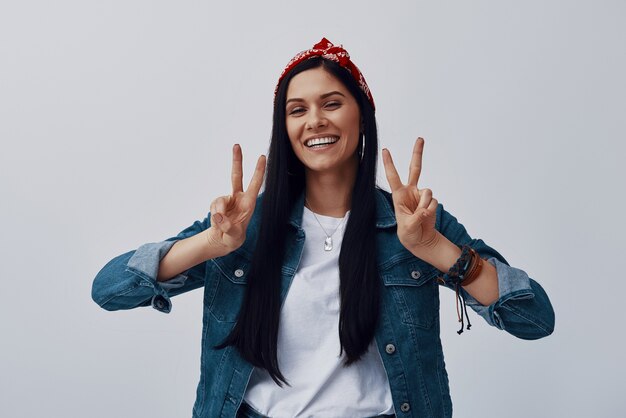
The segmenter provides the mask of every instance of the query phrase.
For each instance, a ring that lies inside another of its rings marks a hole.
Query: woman
[[[466,302],[490,324],[523,339],[536,339],[552,333],[555,315],[543,288],[480,239],[472,239],[461,224],[438,203],[429,188],[418,189],[424,141],[419,137],[413,149],[408,182],[401,182],[388,150],[383,150],[383,162],[392,195],[376,187],[377,139],[374,101],[364,78],[343,48],[324,40],[293,58],[281,75],[275,93],[273,126],[264,192],[259,196],[265,173],[265,156],[260,156],[248,189],[242,186],[242,152],[238,144],[233,147],[232,194],[213,200],[208,217],[163,242],[147,244],[111,260],[94,279],[93,299],[107,311],[149,305],[168,314],[172,296],[204,286],[202,369],[192,416],[293,417],[452,416],[452,408],[439,334],[439,283],[456,290],[461,331],[467,318]]]

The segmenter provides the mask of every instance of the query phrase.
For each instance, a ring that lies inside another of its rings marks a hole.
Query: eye
[[[297,115],[302,113],[303,111],[304,113],[304,108],[300,107],[295,107],[289,111],[288,114],[291,115]]]
[[[337,101],[333,101],[326,103],[325,107],[329,108],[329,107],[334,109],[340,107],[341,105],[341,103]]]

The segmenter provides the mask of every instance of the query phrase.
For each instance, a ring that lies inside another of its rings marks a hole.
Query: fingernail
[[[214,215],[215,220],[219,223],[221,223],[223,220],[223,218],[221,214],[218,213]]]

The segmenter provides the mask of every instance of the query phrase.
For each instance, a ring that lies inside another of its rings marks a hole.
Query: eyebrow
[[[326,93],[320,96],[321,99],[324,99],[328,97],[336,94],[341,96],[345,97],[345,95],[338,91],[331,91],[333,92]],[[301,102],[305,101],[303,99],[299,98],[292,98],[288,100],[287,99],[286,104],[287,104],[293,101]]]

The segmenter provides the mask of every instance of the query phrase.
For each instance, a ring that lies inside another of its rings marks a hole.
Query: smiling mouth
[[[333,144],[339,140],[339,137],[333,136],[328,136],[330,137],[317,138],[311,139],[305,142],[305,145],[309,148],[320,148],[329,145]]]

